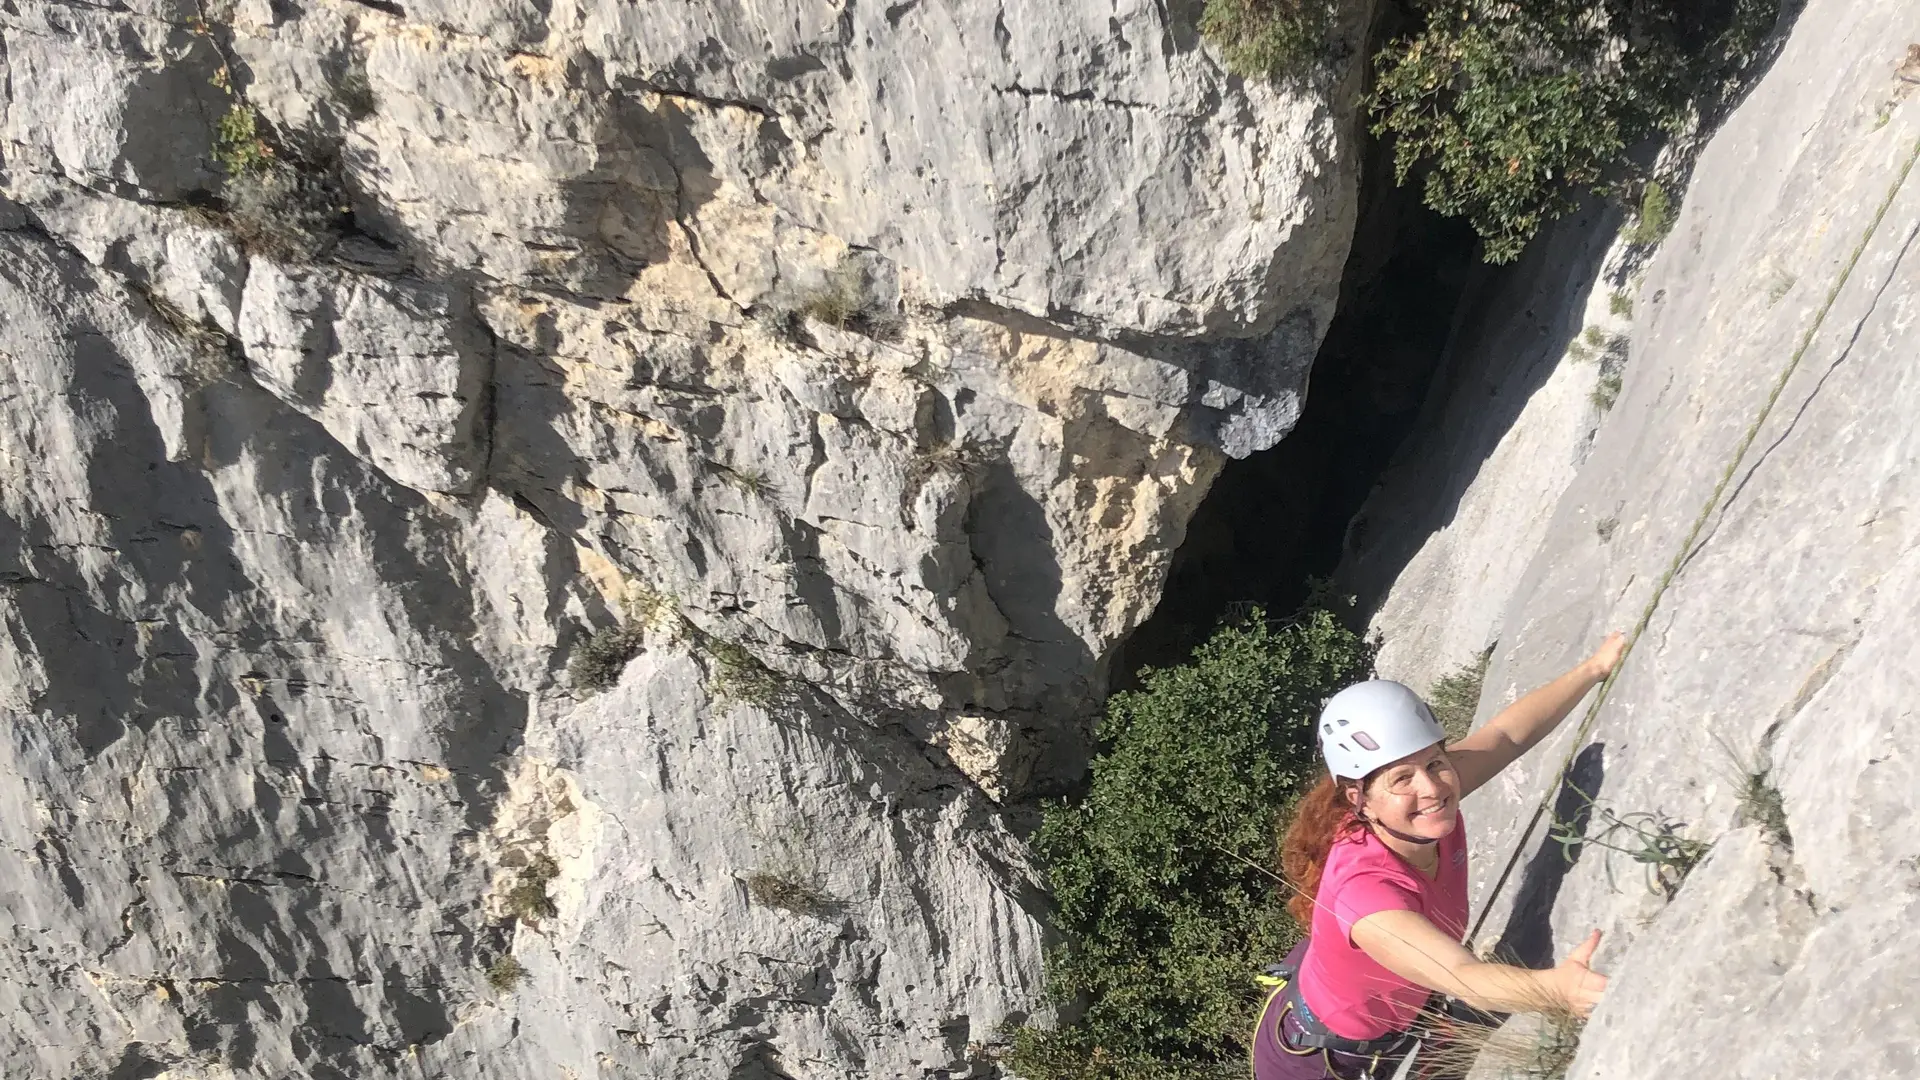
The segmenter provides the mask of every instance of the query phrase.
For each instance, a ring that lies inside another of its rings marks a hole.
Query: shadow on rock
[[[1557,962],[1550,919],[1563,881],[1584,850],[1582,843],[1567,848],[1545,839],[1525,867],[1507,926],[1495,949],[1495,954],[1525,967],[1548,968]],[[1563,779],[1552,808],[1553,821],[1563,824],[1573,835],[1584,836],[1605,777],[1604,743],[1593,743],[1579,752]]]

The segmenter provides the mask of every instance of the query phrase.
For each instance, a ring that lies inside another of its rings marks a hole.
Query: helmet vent
[[[1351,738],[1368,751],[1377,751],[1380,749],[1379,744],[1364,732],[1355,732]]]

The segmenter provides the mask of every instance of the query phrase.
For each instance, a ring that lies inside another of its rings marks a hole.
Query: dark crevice
[[[1310,580],[1330,576],[1340,560],[1345,534],[1353,518],[1419,417],[1464,299],[1489,271],[1480,264],[1475,234],[1463,220],[1447,219],[1423,206],[1417,180],[1404,187],[1393,183],[1390,146],[1371,140],[1364,160],[1359,218],[1334,317],[1316,357],[1298,425],[1274,447],[1228,463],[1189,525],[1155,613],[1124,645],[1114,669],[1114,690],[1132,686],[1139,667],[1178,664],[1224,618],[1255,604],[1274,614],[1290,613],[1307,598]]]

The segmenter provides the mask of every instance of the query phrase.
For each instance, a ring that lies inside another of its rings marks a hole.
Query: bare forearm
[[[1605,677],[1590,658],[1551,682],[1523,696],[1489,721],[1489,726],[1495,728],[1522,752],[1531,748],[1555,728],[1589,690]]]
[[[1494,1012],[1538,1012],[1556,1007],[1561,1001],[1561,994],[1551,984],[1552,970],[1539,971],[1501,964],[1477,962],[1453,969],[1449,974],[1458,987],[1452,989],[1438,988],[1478,1009]]]

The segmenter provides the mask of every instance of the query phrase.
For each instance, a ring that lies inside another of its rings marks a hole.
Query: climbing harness
[[[1465,940],[1470,950],[1548,808],[1554,792],[1567,780],[1574,762],[1611,690],[1675,576],[1697,552],[1696,545],[1735,475],[1861,258],[1920,156],[1920,140],[1916,140],[1864,233],[1852,251],[1808,327],[1737,446],[1735,452],[1656,585],[1628,639],[1620,657],[1589,706],[1549,789],[1543,794]]]
[[[1391,1071],[1414,1046],[1417,1038],[1410,1032],[1398,1032],[1370,1040],[1354,1040],[1341,1037],[1327,1029],[1306,1004],[1298,989],[1298,964],[1284,961],[1266,967],[1255,982],[1270,989],[1255,1025],[1253,1047],[1261,1037],[1273,1037],[1283,1052],[1296,1057],[1320,1053],[1328,1074],[1339,1075],[1330,1056],[1335,1053],[1368,1059],[1363,1069],[1364,1080],[1375,1080],[1383,1063]],[[1296,1041],[1305,1049],[1295,1049],[1283,1035],[1285,1023],[1290,1013],[1300,1029]]]

